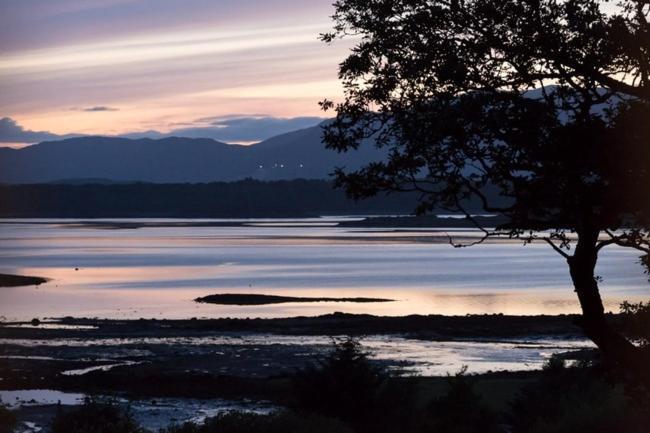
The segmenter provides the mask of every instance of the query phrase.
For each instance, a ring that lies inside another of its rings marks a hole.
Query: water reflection
[[[247,225],[230,227],[188,226],[181,220],[164,220],[186,225],[113,230],[80,224],[66,224],[62,221],[17,221],[13,224],[0,224],[0,272],[48,277],[51,281],[36,287],[4,288],[0,291],[0,315],[10,319],[28,320],[34,317],[70,316],[125,317],[270,317],[325,314],[335,311],[389,315],[494,313],[515,314],[553,314],[578,312],[578,304],[571,289],[565,262],[545,245],[522,246],[517,243],[503,242],[456,250],[446,244],[446,232],[426,230],[391,230],[346,229],[330,225],[337,220],[302,220],[298,226],[292,221],[247,221]],[[620,301],[647,299],[650,290],[634,251],[613,248],[605,250],[597,272],[604,278],[603,286],[607,310],[616,310]],[[241,307],[195,304],[194,298],[218,292],[271,294],[291,296],[364,297],[392,298],[396,302],[369,304],[333,303],[293,304]],[[464,230],[455,232],[461,236],[476,236],[474,232]]]

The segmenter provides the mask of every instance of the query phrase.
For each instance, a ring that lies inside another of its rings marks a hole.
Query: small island
[[[33,285],[39,285],[48,281],[48,279],[46,278],[30,276],[25,276],[5,274],[0,274],[0,287],[13,287]]]
[[[253,294],[215,294],[202,297],[196,298],[194,302],[227,305],[262,305],[284,303],[294,303],[298,302],[302,303],[313,302],[349,302],[360,303],[383,302],[393,302],[393,299],[360,297],[344,298],[318,297],[299,297]]]

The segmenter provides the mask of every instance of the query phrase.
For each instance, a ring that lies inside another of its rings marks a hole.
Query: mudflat
[[[13,287],[35,285],[39,285],[48,281],[47,278],[31,276],[27,276],[4,274],[0,274],[0,287]]]
[[[298,303],[321,302],[346,302],[361,303],[384,302],[393,302],[394,299],[362,297],[344,297],[340,298],[332,297],[300,297],[254,294],[214,294],[197,298],[196,297],[195,302],[225,305],[262,305],[284,303]]]

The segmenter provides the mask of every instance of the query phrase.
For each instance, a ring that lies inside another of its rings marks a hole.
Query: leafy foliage
[[[620,305],[620,312],[623,318],[622,325],[622,331],[627,335],[636,340],[641,344],[646,346],[650,345],[650,302],[640,302],[636,304],[625,301]]]
[[[336,3],[335,31],[322,37],[327,41],[353,34],[361,40],[339,68],[347,99],[336,106],[329,100],[322,103],[325,109],[336,107],[337,119],[325,128],[324,139],[330,148],[342,151],[356,148],[369,137],[390,150],[390,157],[354,172],[337,171],[337,180],[355,197],[368,197],[382,191],[416,191],[422,193],[419,210],[424,212],[438,205],[461,212],[464,199],[479,196],[486,210],[509,215],[506,234],[532,239],[531,229],[556,229],[551,238],[566,247],[569,240],[562,232],[579,228],[589,217],[589,223],[603,229],[628,227],[632,222],[648,227],[650,128],[642,119],[650,117],[648,77],[648,7],[640,2],[625,2],[629,9],[606,15],[598,0],[545,1],[383,1],[341,0]],[[509,205],[496,207],[484,194],[485,189],[496,186]],[[634,241],[647,245],[647,231]]]
[[[344,102],[322,101],[322,108],[336,110],[336,119],[323,129],[326,146],[341,152],[356,149],[372,138],[376,145],[387,149],[389,156],[355,171],[336,170],[336,182],[355,198],[370,197],[384,191],[419,192],[418,212],[426,212],[438,207],[461,212],[484,233],[479,243],[492,236],[507,236],[529,242],[543,240],[566,259],[583,314],[581,325],[613,367],[648,376],[635,346],[614,331],[606,320],[594,270],[600,250],[609,245],[629,247],[650,255],[650,132],[650,4],[644,0],[622,0],[615,8],[606,8],[603,0],[340,0],[335,3],[334,32],[322,36],[326,42],[354,35],[356,45],[338,69],[346,93]],[[501,215],[507,222],[493,229],[482,227],[464,204],[478,198],[485,211]],[[496,189],[501,200],[493,201],[485,191]]]

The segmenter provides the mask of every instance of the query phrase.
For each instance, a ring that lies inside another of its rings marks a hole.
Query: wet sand
[[[332,336],[355,336],[372,352],[374,361],[392,370],[428,375],[444,375],[470,363],[471,372],[484,372],[494,370],[528,370],[538,368],[551,354],[583,350],[593,347],[573,323],[575,316],[426,316],[384,317],[338,313],[316,317],[299,317],[280,319],[146,320],[110,320],[67,318],[44,322],[36,327],[28,322],[2,324],[0,328],[0,389],[64,389],[85,392],[90,390],[124,392],[170,396],[184,396],[229,397],[220,393],[228,387],[214,385],[225,377],[238,378],[229,390],[240,393],[248,388],[239,382],[255,378],[271,378],[289,374],[311,362],[330,349]]]
[[[57,390],[73,395],[112,395],[131,402],[145,425],[157,427],[156,420],[184,420],[210,410],[244,404],[252,408],[282,406],[291,399],[291,376],[299,369],[313,363],[330,350],[333,336],[356,336],[371,354],[372,362],[395,373],[399,380],[445,385],[445,373],[454,373],[463,365],[470,365],[470,373],[481,373],[480,381],[504,382],[515,393],[553,353],[569,359],[592,356],[593,347],[573,323],[577,316],[508,316],[500,315],[387,317],[336,313],[322,316],[267,319],[115,320],[70,317],[44,320],[37,326],[27,322],[4,322],[0,327],[0,390]],[[44,426],[57,410],[56,405],[38,404],[33,407],[26,405],[18,411],[20,418]]]
[[[82,337],[88,339],[144,337],[150,338],[165,337],[197,337],[232,332],[257,333],[268,333],[282,335],[345,335],[360,336],[372,334],[396,334],[431,340],[449,340],[475,338],[511,338],[534,335],[546,335],[583,337],[581,330],[574,324],[579,315],[561,315],[511,316],[499,314],[452,316],[437,315],[377,316],[366,314],[333,313],[314,317],[260,318],[240,318],[163,320],[149,319],[130,320],[64,317],[51,319],[40,326],[32,326],[30,322],[3,322],[0,327],[0,339],[41,339]],[[617,315],[610,315],[613,320]]]

